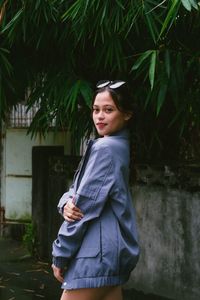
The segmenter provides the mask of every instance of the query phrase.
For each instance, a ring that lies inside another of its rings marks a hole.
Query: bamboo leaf
[[[154,43],[156,43],[156,35],[158,34],[158,30],[157,29],[154,21],[153,18],[151,18],[147,13],[146,18],[149,30],[153,39]]]
[[[137,70],[143,62],[145,59],[146,59],[152,54],[153,50],[148,50],[142,54],[137,60],[134,64],[132,68],[131,67],[131,71]]]
[[[102,25],[105,19],[106,14],[107,10],[108,3],[107,1],[103,8],[103,11],[101,17],[100,25]]]
[[[182,109],[178,111],[168,125],[168,128],[170,128],[178,119],[182,113]]]
[[[177,15],[178,10],[180,6],[180,1],[178,0],[174,0],[172,3],[172,4],[164,21],[160,32],[159,38],[161,37],[166,30],[170,28]]]
[[[170,76],[170,67],[171,69],[170,64],[170,57],[169,50],[166,50],[165,53],[165,64],[166,72],[169,79]]]
[[[192,6],[189,0],[181,0],[183,6],[189,11],[191,11],[192,7]]]
[[[156,115],[158,116],[160,112],[160,110],[165,100],[167,89],[168,86],[166,82],[164,82],[161,86],[159,91],[157,104]]]
[[[147,106],[151,98],[151,93],[148,93],[145,103],[144,108],[146,109]]]
[[[77,99],[79,91],[79,87],[80,81],[78,80],[72,87],[69,94],[69,101],[68,105],[69,103],[68,107],[71,107],[71,112],[74,111],[76,103],[77,103]]]
[[[151,55],[150,63],[149,72],[149,78],[151,87],[151,91],[153,89],[154,85],[155,74],[156,62],[157,52],[158,51],[154,50]]]
[[[80,92],[84,99],[86,104],[87,104],[88,107],[91,107],[92,91],[92,90],[88,82],[84,81],[82,81],[81,84],[80,88]]]
[[[7,58],[5,54],[8,54],[9,52],[8,50],[4,48],[0,48],[0,60],[2,63],[1,62],[1,66],[0,70],[3,66],[8,74],[9,75],[11,75],[11,73],[13,69],[11,64]]]
[[[118,0],[116,0],[117,3],[120,8],[124,10],[125,8],[123,4]],[[123,1],[122,0],[122,2],[123,2]]]
[[[15,24],[19,21],[20,17],[21,17],[24,10],[22,7],[15,15],[7,25],[2,29],[1,33],[3,33],[9,29]]]
[[[69,7],[69,8],[62,16],[63,21],[68,20],[66,19],[70,19],[75,20],[78,15],[79,12],[81,7],[81,1],[74,1],[76,2]]]
[[[198,5],[196,0],[190,0],[190,2],[192,6],[193,7],[198,10]]]

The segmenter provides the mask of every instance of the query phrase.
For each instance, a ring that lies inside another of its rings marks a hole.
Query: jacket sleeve
[[[53,242],[53,262],[56,266],[61,268],[67,265],[71,257],[74,256],[80,247],[89,222],[100,215],[108,198],[109,193],[113,185],[113,177],[114,179],[113,170],[112,157],[109,149],[105,146],[101,145],[101,147],[92,151],[79,186],[75,196],[76,205],[80,208],[84,215],[84,216],[81,220],[70,223],[64,221],[59,230],[57,239]]]
[[[58,208],[58,212],[62,215],[63,215],[63,208],[69,199],[73,198],[74,194],[74,186],[72,185],[69,189],[69,191],[64,193],[60,199],[57,207]]]

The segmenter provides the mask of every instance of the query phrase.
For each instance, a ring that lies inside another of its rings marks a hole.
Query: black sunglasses
[[[98,89],[106,87],[108,87],[112,89],[116,89],[120,87],[126,83],[125,81],[119,81],[121,80],[113,81],[106,80],[102,80],[98,82],[96,86]]]

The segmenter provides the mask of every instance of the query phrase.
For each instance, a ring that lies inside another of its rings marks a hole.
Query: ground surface
[[[48,263],[35,260],[31,257],[20,242],[13,240],[4,239],[0,238],[0,300],[36,300],[40,299],[51,300],[59,300],[61,292],[59,283],[53,278],[50,266]],[[124,300],[168,300],[154,295],[145,295],[141,292],[140,292],[134,290],[124,291]]]

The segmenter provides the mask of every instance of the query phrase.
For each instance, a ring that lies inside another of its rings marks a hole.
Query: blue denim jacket
[[[124,284],[128,279],[138,260],[139,252],[135,220],[135,215],[129,188],[129,142],[127,130],[122,130],[114,135],[97,139],[90,142],[84,156],[76,173],[73,184],[69,191],[62,196],[58,205],[60,212],[67,201],[68,197],[75,197],[76,204],[82,211],[84,216],[81,220],[70,223],[64,221],[59,230],[57,239],[53,242],[53,263],[58,267],[62,268],[67,267],[62,288],[67,289],[88,288]]]

